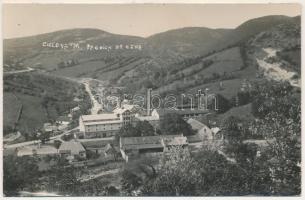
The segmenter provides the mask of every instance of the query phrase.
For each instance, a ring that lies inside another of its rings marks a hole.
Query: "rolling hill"
[[[88,102],[88,97],[83,87],[78,84],[68,80],[50,75],[34,72],[29,73],[24,73],[4,75],[4,126],[7,130],[11,130],[15,128],[20,131],[28,133],[36,129],[41,129],[44,123],[49,122],[54,122],[59,116],[68,114],[71,109],[78,105],[84,107]],[[83,101],[80,102],[75,102],[73,97],[77,97]],[[10,132],[4,132],[5,135]]]
[[[148,43],[152,48],[157,50],[161,48],[162,49],[192,56],[195,55],[200,55],[208,53],[210,50],[215,48],[215,44],[219,42],[219,41],[224,42],[224,37],[233,30],[227,29],[212,29],[200,27],[187,27],[185,28],[178,29],[156,34],[151,36],[147,38]]]
[[[263,78],[271,78],[275,77],[277,70],[286,70],[290,76],[288,80],[296,82],[300,79],[301,59],[300,15],[296,17],[278,16],[266,16],[247,21],[234,29],[213,29],[202,27],[188,27],[159,33],[146,38],[114,34],[96,29],[71,29],[22,38],[4,40],[4,70],[8,71],[30,67],[39,70],[43,75],[46,71],[51,75],[76,78],[89,77],[105,81],[112,85],[124,86],[130,92],[144,93],[148,87],[153,88],[153,92],[162,94],[183,92],[196,93],[197,89],[210,88],[211,92],[218,93],[229,99],[233,98],[240,89],[242,84],[246,81],[258,81]],[[55,42],[68,44],[72,42],[84,47],[88,44],[99,46],[114,46],[119,44],[126,45],[141,45],[141,50],[124,48],[116,51],[95,50],[91,51],[78,48],[74,49],[70,47],[66,49],[46,47],[42,46],[43,42]],[[39,87],[29,88],[19,79],[4,81],[4,87],[9,86],[21,91],[23,90],[31,94]],[[19,98],[25,101],[37,102],[36,100],[25,98]],[[263,69],[262,63],[269,68],[269,72]],[[274,54],[268,56],[266,51]]]

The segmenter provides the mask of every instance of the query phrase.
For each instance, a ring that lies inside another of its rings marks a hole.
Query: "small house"
[[[59,154],[64,157],[66,158],[70,157],[77,158],[85,159],[86,157],[86,151],[82,144],[80,142],[73,140],[74,141],[63,142],[59,148]]]
[[[71,122],[71,118],[70,118],[67,116],[61,116],[57,118],[56,123],[58,123],[60,125],[69,125]]]
[[[120,140],[120,149],[123,159],[127,162],[129,161],[128,160],[133,158],[138,157],[144,154],[149,154],[153,156],[157,155],[158,156],[169,149],[174,146],[180,146],[185,147],[188,145],[187,138],[182,135],[159,135],[157,136],[133,137],[121,137]]]
[[[54,146],[50,145],[28,145],[30,146],[25,146],[17,148],[17,155],[18,157],[27,156],[34,156],[34,155],[42,157],[44,156],[53,155],[57,155],[58,153],[58,151]]]
[[[190,118],[190,119],[187,120],[187,123],[191,125],[192,129],[196,131],[197,132],[196,135],[201,141],[206,140],[210,140],[214,139],[214,135],[212,130],[206,125],[200,122],[195,119]]]

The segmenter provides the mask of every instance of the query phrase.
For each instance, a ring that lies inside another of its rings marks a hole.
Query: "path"
[[[3,142],[11,142],[19,138],[20,136],[21,138],[21,134],[18,130],[17,133],[13,133],[9,135],[4,137],[3,140]]]
[[[26,146],[37,144],[41,143],[41,141],[39,140],[34,140],[30,141],[19,143],[8,145],[4,145],[5,150],[6,149],[11,148],[16,148]],[[55,140],[61,140],[62,142],[61,137],[65,134],[71,133],[70,132],[75,130],[79,128],[77,127],[66,131],[61,134],[51,137],[50,136],[50,141]]]
[[[298,79],[293,79],[294,75],[296,75],[296,73],[294,72],[288,71],[282,68],[281,65],[283,63],[279,62],[269,63],[264,60],[267,58],[276,56],[276,54],[277,50],[270,48],[263,48],[263,51],[268,54],[262,59],[260,59],[256,58],[258,64],[265,72],[264,71],[265,76],[266,76],[274,80],[280,81],[284,80],[289,81],[291,85],[296,87],[300,87],[300,80]]]
[[[219,150],[216,151],[221,155],[223,155],[226,159],[228,161],[234,163],[236,163],[236,160],[233,158],[228,157],[223,151]]]
[[[118,173],[120,170],[121,169],[114,169],[112,170],[104,171],[100,173],[92,175],[89,175],[90,176],[87,175],[88,178],[84,178],[83,177],[79,179],[81,181],[79,182],[84,182],[94,179],[107,175],[114,174]]]
[[[91,110],[91,114],[98,114],[99,111],[102,110],[103,106],[97,101],[92,93],[89,83],[89,81],[85,80],[84,79],[83,83],[85,86],[85,88],[90,97],[92,104],[93,104]]]
[[[27,69],[14,71],[4,72],[4,74],[15,74],[29,72],[36,70],[35,69],[28,67]]]

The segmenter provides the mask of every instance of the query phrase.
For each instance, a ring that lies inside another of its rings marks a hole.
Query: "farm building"
[[[61,125],[67,125],[71,122],[71,118],[70,118],[67,116],[61,116],[57,118],[56,123],[60,124]]]
[[[58,131],[58,127],[54,125],[53,125],[50,123],[44,123],[43,128],[45,132],[49,132]]]
[[[157,116],[158,116],[160,120],[162,120],[166,114],[177,114],[181,116],[186,120],[190,119],[191,118],[197,119],[206,115],[210,113],[210,111],[209,110],[201,109],[185,109],[181,110],[175,109],[155,109],[152,111],[152,115]]]
[[[192,129],[196,131],[197,132],[196,134],[198,138],[202,141],[203,140],[210,140],[214,139],[214,134],[212,130],[209,127],[202,123],[194,119],[191,118],[187,120],[187,123],[191,125]]]
[[[107,156],[110,154],[114,154],[115,150],[118,154],[120,152],[118,148],[117,150],[113,144],[114,142],[114,138],[97,138],[93,139],[81,139],[79,140],[82,144],[88,153],[89,151],[97,155]]]
[[[31,146],[26,146],[18,148],[17,149],[17,155],[18,157],[27,156],[35,156],[33,155],[41,156],[54,155],[58,155],[58,151],[54,146],[50,145],[29,145]]]
[[[58,151],[60,155],[65,157],[68,158],[68,157],[72,159],[77,158],[86,158],[86,151],[82,144],[80,142],[73,140],[74,141],[63,142],[60,146]]]
[[[161,136],[157,136],[135,137],[121,137],[120,140],[120,150],[123,158],[127,163],[129,159],[130,159],[141,156],[143,154],[159,155],[166,151],[173,146],[180,146],[185,147],[188,145],[187,138],[182,135],[159,135]]]

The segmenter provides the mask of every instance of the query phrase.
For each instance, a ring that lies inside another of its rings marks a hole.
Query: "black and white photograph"
[[[94,3],[90,4],[54,3],[2,3],[2,62],[3,91],[2,96],[3,108],[2,181],[4,197],[184,197],[222,197],[301,196],[301,26],[302,4],[298,3],[243,3],[160,4],[122,3],[110,4]]]

